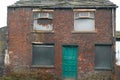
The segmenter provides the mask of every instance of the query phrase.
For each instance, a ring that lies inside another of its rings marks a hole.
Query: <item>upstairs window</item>
[[[51,12],[35,12],[34,15],[34,23],[33,28],[34,30],[38,30],[51,31],[53,28],[53,13]]]
[[[74,30],[77,31],[95,31],[95,26],[94,15],[94,11],[75,11],[74,14]]]

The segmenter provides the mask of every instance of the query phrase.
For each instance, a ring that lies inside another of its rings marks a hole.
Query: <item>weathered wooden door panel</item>
[[[62,61],[62,74],[63,78],[72,78],[70,79],[75,78],[77,77],[77,64],[78,60],[77,62],[78,54],[78,48],[79,47],[75,46],[69,45],[71,46],[63,46],[63,49],[62,56],[63,54],[62,58],[63,56]]]

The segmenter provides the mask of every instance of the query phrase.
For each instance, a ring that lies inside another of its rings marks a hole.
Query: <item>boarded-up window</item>
[[[77,31],[94,31],[95,29],[94,15],[94,12],[74,12],[74,30]]]
[[[49,44],[45,45],[35,44],[31,45],[33,46],[33,51],[32,49],[33,53],[32,51],[33,55],[32,57],[33,61],[32,59],[32,65],[36,65],[45,66],[53,66],[54,64],[54,45]]]
[[[95,48],[95,69],[110,69],[111,70],[112,69],[113,57],[113,53],[112,46],[110,45],[96,45]]]
[[[41,13],[36,12],[35,14],[34,12],[34,23],[33,27],[34,25],[33,29],[36,30],[47,30],[48,31],[53,29],[53,16],[52,12],[39,12]]]

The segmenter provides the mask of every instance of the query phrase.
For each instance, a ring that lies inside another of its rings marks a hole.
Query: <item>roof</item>
[[[90,8],[104,8],[108,7],[115,8],[117,7],[115,4],[108,0],[22,0],[18,1],[14,4],[8,7],[35,7],[50,8],[87,8],[85,7]]]

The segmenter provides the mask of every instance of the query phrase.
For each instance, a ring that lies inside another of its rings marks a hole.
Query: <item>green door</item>
[[[77,78],[77,64],[78,60],[77,62],[78,54],[78,46],[75,46],[70,45],[66,46],[63,46],[62,57],[62,74],[63,78],[70,78],[74,79]]]

